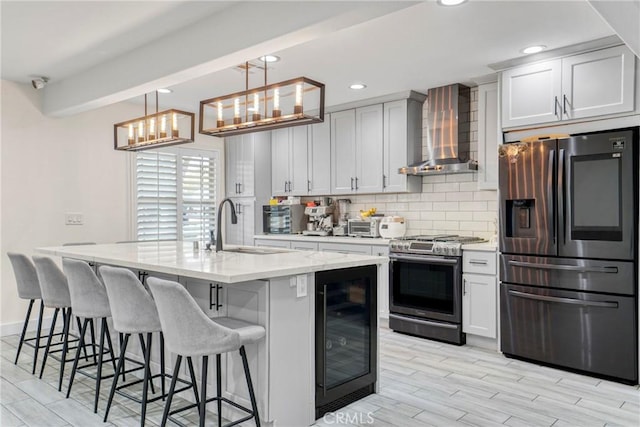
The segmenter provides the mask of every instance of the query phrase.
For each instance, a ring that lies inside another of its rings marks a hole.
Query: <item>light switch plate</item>
[[[84,224],[84,220],[83,213],[78,213],[69,212],[65,213],[65,225],[82,225]]]
[[[299,298],[307,296],[307,275],[297,275],[296,278],[297,298]]]

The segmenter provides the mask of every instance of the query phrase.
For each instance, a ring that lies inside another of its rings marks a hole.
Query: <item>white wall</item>
[[[92,241],[99,243],[130,239],[128,203],[130,184],[129,153],[113,150],[113,124],[141,114],[140,107],[123,103],[60,119],[49,118],[40,114],[38,93],[29,86],[1,80],[1,170],[0,247],[1,280],[0,285],[0,334],[8,332],[23,320],[27,305],[24,301],[18,299],[14,276],[6,252],[11,251],[33,254],[36,247],[60,245],[65,242]],[[80,212],[84,214],[84,225],[68,226],[64,224],[65,212]]]

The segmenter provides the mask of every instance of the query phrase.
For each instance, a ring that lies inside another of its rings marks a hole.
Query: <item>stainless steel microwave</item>
[[[263,205],[263,231],[268,234],[292,234],[301,233],[306,227],[306,216],[304,213],[304,206],[299,204],[295,205]]]

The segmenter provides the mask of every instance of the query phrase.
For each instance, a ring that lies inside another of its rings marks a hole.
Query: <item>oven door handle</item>
[[[616,308],[618,308],[618,302],[609,302],[587,301],[573,298],[555,297],[542,295],[532,294],[524,292],[509,290],[508,293],[513,296],[528,299],[550,302],[554,302],[566,304],[586,306],[589,307]]]
[[[548,270],[553,270],[570,271],[584,273],[599,273],[618,274],[618,268],[613,266],[597,267],[576,266],[568,265],[542,264],[509,260],[508,262],[510,266]]]
[[[411,318],[411,322],[425,325],[430,326],[448,329],[457,329],[460,325],[444,323],[418,319],[414,318]],[[406,318],[390,313],[389,318],[400,320],[406,320]]]
[[[389,259],[397,261],[409,261],[426,262],[434,264],[442,264],[453,265],[458,264],[459,260],[455,259],[447,258],[439,256],[415,256],[402,254],[402,255],[393,254],[389,254]]]

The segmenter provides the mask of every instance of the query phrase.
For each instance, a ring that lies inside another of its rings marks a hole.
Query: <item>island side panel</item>
[[[269,393],[271,414],[276,425],[285,426],[308,426],[315,423],[315,275],[311,273],[303,275],[270,279],[270,358]],[[306,295],[298,297],[298,277],[306,277],[307,287]]]

